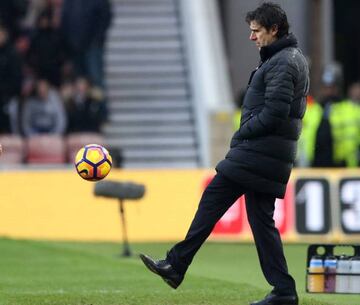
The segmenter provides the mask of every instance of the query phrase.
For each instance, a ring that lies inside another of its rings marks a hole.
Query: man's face
[[[272,43],[277,39],[276,35],[278,31],[277,27],[275,26],[268,30],[264,27],[259,24],[255,21],[251,21],[250,24],[250,29],[251,33],[249,39],[255,42],[256,45],[259,49]]]

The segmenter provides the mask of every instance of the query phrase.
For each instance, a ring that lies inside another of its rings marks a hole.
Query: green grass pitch
[[[3,238],[0,241],[0,305],[152,305],[173,305],[177,304],[192,305],[245,305],[254,300],[262,298],[270,289],[261,274],[254,246],[250,244],[226,243],[214,243],[208,242],[202,247],[191,266],[183,283],[176,291],[167,286],[162,280],[148,271],[142,264],[136,254],[142,252],[161,259],[171,244],[132,244],[131,247],[135,255],[131,258],[123,258],[118,256],[122,249],[120,244],[112,243],[100,243],[33,241],[15,240]],[[296,280],[302,305],[360,305],[360,295],[306,294],[304,290],[305,282],[305,267],[306,245],[285,245],[290,270]]]

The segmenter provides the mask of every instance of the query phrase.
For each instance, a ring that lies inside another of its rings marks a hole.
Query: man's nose
[[[250,40],[255,41],[256,40],[256,36],[255,33],[251,33],[249,38]]]

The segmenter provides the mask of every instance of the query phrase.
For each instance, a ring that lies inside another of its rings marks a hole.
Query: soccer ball
[[[96,144],[88,144],[80,149],[77,153],[75,157],[75,166],[78,173],[83,179],[90,181],[97,181],[102,179],[106,177],[110,171],[112,166],[112,158],[109,153],[105,148],[100,145]]]

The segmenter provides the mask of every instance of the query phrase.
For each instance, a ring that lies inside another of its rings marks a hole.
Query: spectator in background
[[[348,93],[348,98],[355,103],[360,106],[360,81],[358,81],[353,83],[349,86]]]
[[[37,91],[35,96],[29,98],[23,105],[22,118],[22,125],[25,137],[30,137],[34,135],[45,133],[56,134],[64,134],[67,126],[67,119],[63,103],[57,92],[51,88],[47,80],[39,80],[37,83]]]
[[[36,21],[38,20],[38,17],[43,10],[45,6],[45,0],[31,0],[29,3],[26,13],[22,21],[22,27],[28,30],[35,28]]]
[[[40,15],[45,13],[47,14],[51,14],[52,18],[51,23],[54,28],[59,28],[60,26],[61,14],[62,0],[30,0],[28,8],[26,14],[22,21],[22,25],[25,29],[30,30],[36,27],[37,21]]]
[[[9,109],[9,103],[12,97],[20,94],[22,79],[21,60],[12,44],[10,43],[8,31],[4,27],[0,26],[0,133],[8,133],[11,129],[10,124]]]
[[[60,29],[61,25],[62,11],[63,0],[46,0],[51,3],[52,19],[52,26],[57,29]]]
[[[51,11],[45,11],[38,17],[37,26],[34,35],[31,40],[27,57],[29,66],[33,69],[34,73],[38,78],[47,79],[52,85],[59,86],[61,79],[61,71],[64,60],[63,42],[61,38],[60,31],[53,27],[52,22],[52,15]]]
[[[74,89],[70,83],[63,85],[62,92],[67,110],[68,120],[68,132],[100,132],[100,128],[105,118],[105,104],[102,97],[96,94],[92,89],[88,80],[85,78],[80,77],[75,82]]]
[[[352,103],[354,103],[357,107],[359,114],[357,120],[358,118],[358,125],[360,125],[360,81],[357,81],[349,85],[348,92],[348,97]],[[358,156],[358,166],[360,166],[360,132],[358,135],[359,140],[358,143],[358,152],[357,150]]]
[[[25,16],[28,6],[29,0],[0,0],[0,23],[9,30],[9,37],[12,42],[14,42],[18,36],[20,32],[20,22],[21,18]]]
[[[84,76],[88,77],[93,85],[102,88],[104,87],[103,58],[103,50],[106,37],[106,32],[110,24],[111,18],[111,9],[109,0],[64,0],[63,4],[61,25],[71,61],[74,67],[77,76]]]
[[[347,99],[341,98],[341,82],[336,72],[331,72],[331,69],[325,69],[323,76],[321,92],[318,100],[308,105],[303,122],[303,131],[300,140],[299,148],[301,148],[299,159],[306,160],[304,163],[314,167],[354,167],[358,165],[358,153],[360,128],[359,123],[359,106]]]

